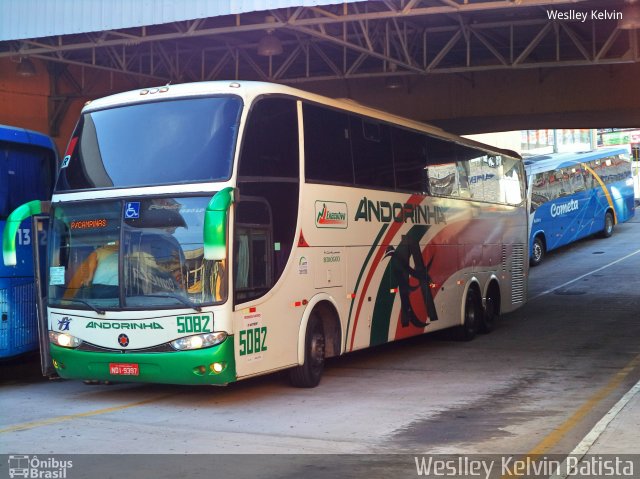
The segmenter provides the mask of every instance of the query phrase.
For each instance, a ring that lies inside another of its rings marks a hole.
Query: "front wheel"
[[[312,313],[308,321],[305,339],[305,348],[304,363],[290,370],[290,381],[293,386],[303,388],[311,388],[316,387],[319,383],[323,372],[325,359],[325,338],[324,331],[321,319],[316,313]]]
[[[612,236],[614,229],[614,219],[613,215],[611,211],[607,211],[604,218],[604,228],[601,234],[602,237],[607,238]]]

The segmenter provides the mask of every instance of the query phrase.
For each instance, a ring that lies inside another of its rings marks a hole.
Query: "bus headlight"
[[[53,331],[49,331],[49,337],[50,341],[56,345],[67,348],[76,348],[81,345],[83,341],[81,339],[71,335],[67,333],[62,333]]]
[[[185,337],[175,340],[170,343],[173,348],[178,351],[200,349],[210,347],[218,344],[224,341],[227,336],[227,332],[213,332]]]

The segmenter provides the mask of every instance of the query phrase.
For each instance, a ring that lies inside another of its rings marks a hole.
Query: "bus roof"
[[[555,154],[540,155],[528,157],[524,161],[526,170],[529,174],[549,171],[582,163],[619,154],[628,154],[627,148],[613,147],[607,147],[590,151],[580,152],[554,153]]]
[[[31,130],[0,124],[0,141],[12,142],[14,143],[37,146],[50,149],[55,151],[56,149],[54,144],[50,137],[41,133]]]
[[[155,101],[163,99],[196,97],[206,95],[226,94],[240,96],[246,103],[250,103],[256,97],[267,94],[276,94],[291,96],[323,104],[332,107],[389,122],[412,129],[431,134],[436,137],[450,140],[462,145],[483,149],[492,154],[508,156],[521,159],[517,153],[481,143],[449,133],[435,126],[419,122],[359,104],[353,100],[339,99],[333,99],[287,86],[274,83],[253,81],[235,81],[229,80],[188,83],[144,88],[116,94],[88,102],[83,109],[82,113],[90,112],[96,110],[144,102]]]

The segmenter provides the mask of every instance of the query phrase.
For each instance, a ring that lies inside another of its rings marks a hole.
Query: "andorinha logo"
[[[569,202],[561,204],[552,204],[550,211],[551,216],[554,217],[568,213],[579,209],[579,204],[577,200],[570,200]]]
[[[156,330],[157,329],[165,329],[159,323],[155,322],[118,322],[96,321],[90,321],[86,326],[87,329],[99,329],[128,330],[135,330],[139,329],[143,330],[150,329]]]
[[[73,468],[73,461],[69,460],[61,460],[50,457],[43,459],[37,456],[19,455],[10,455],[8,459],[8,470],[10,478],[19,477],[39,479],[63,479],[67,478],[67,470]]]
[[[355,217],[355,221],[364,221],[368,222],[375,221],[387,223],[392,222],[401,223],[424,224],[428,225],[446,223],[444,209],[438,206],[418,205],[396,202],[392,203],[387,201],[373,201],[364,197],[360,201]]]
[[[315,205],[316,215],[316,226],[320,228],[347,228],[348,224],[348,219],[347,204],[342,202],[320,201],[316,201]]]

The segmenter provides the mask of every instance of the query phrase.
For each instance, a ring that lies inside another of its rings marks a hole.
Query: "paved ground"
[[[121,453],[149,454],[154,453],[409,453],[546,454],[570,452],[607,411],[640,379],[640,320],[640,221],[619,225],[611,239],[591,238],[549,255],[542,265],[531,270],[528,305],[503,319],[496,330],[469,343],[455,343],[439,337],[424,336],[331,360],[320,387],[312,390],[291,389],[280,375],[272,375],[220,388],[198,388],[146,385],[86,386],[80,382],[5,379],[0,388],[0,453],[22,454]],[[626,452],[640,453],[633,437],[610,431],[620,442],[608,441],[605,453]]]

